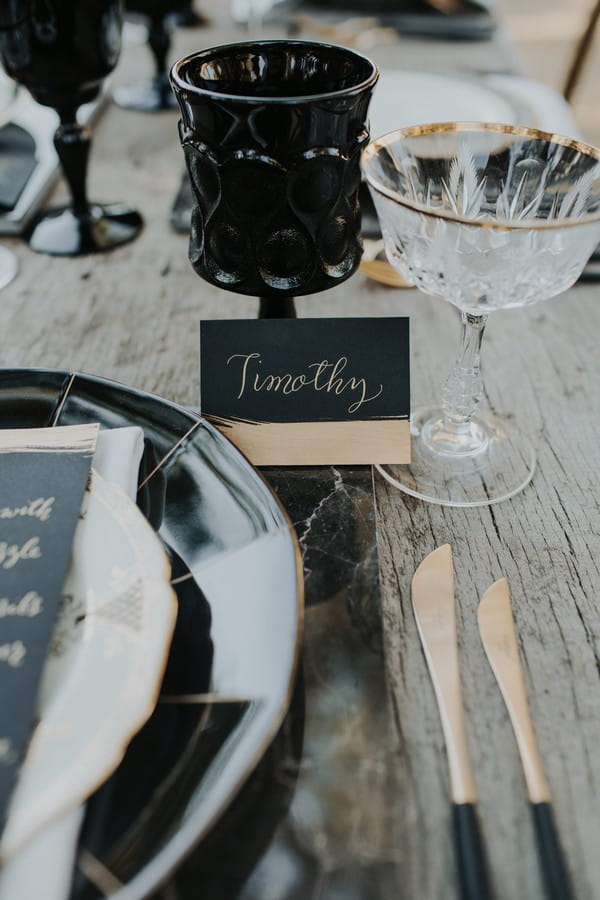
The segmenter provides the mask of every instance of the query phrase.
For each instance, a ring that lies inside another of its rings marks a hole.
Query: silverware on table
[[[476,791],[468,751],[461,694],[457,644],[452,551],[449,545],[443,545],[428,555],[417,568],[412,580],[412,602],[420,636],[436,695],[447,748],[457,859],[463,899],[468,900],[489,900],[492,895],[484,848],[476,811]]]
[[[479,605],[478,616],[480,634],[488,659],[505,702],[514,731],[522,763],[528,795],[534,820],[541,866],[548,897],[552,900],[570,900],[574,897],[552,813],[550,788],[545,777],[528,707],[516,633],[511,608],[509,587],[506,579],[502,578],[494,583],[484,594]]]

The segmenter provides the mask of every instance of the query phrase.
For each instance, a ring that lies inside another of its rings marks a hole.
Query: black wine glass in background
[[[29,245],[37,252],[71,256],[108,250],[134,239],[143,225],[139,213],[121,204],[101,205],[87,201],[86,174],[91,141],[91,132],[76,121],[79,106],[97,99],[104,79],[115,67],[120,52],[122,23],[122,1],[117,0],[10,0],[8,4],[2,4],[3,14],[0,20],[0,52],[5,69],[17,82],[26,86],[36,101],[57,111],[60,121],[54,142],[71,195],[71,206],[43,212],[30,227],[28,233]]]
[[[269,40],[226,45],[190,55],[173,65],[170,78],[181,110],[180,135],[194,195],[188,255],[197,273],[208,282],[230,291],[261,298],[260,317],[295,316],[294,296],[316,293],[341,283],[355,272],[361,257],[359,192],[361,151],[368,140],[366,114],[379,71],[369,59],[347,48],[308,41]]]
[[[128,85],[121,86],[114,91],[114,100],[121,107],[142,112],[157,112],[176,108],[177,106],[169,81],[167,63],[171,42],[171,31],[176,21],[174,17],[178,14],[190,13],[190,0],[125,0],[126,12],[141,15],[148,20],[148,33],[147,42],[153,57],[155,72],[152,78]]]

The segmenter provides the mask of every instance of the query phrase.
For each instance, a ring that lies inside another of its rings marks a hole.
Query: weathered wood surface
[[[535,900],[543,895],[523,782],[512,731],[476,631],[476,605],[483,591],[502,574],[509,578],[524,661],[530,705],[555,800],[556,816],[580,900],[599,900],[600,884],[600,572],[600,377],[597,343],[600,332],[600,286],[579,285],[561,297],[525,311],[510,311],[491,318],[484,351],[486,398],[493,410],[513,415],[536,440],[540,466],[528,490],[511,501],[483,510],[452,510],[412,501],[376,478],[383,615],[391,735],[388,746],[380,748],[373,801],[380,805],[365,812],[360,830],[365,864],[391,863],[395,874],[387,890],[359,895],[449,900],[457,896],[447,800],[447,771],[439,718],[410,606],[410,577],[423,557],[440,543],[451,542],[455,557],[462,676],[470,742],[486,836],[499,900]],[[101,200],[121,199],[138,206],[147,222],[139,241],[104,257],[63,260],[34,255],[20,241],[5,241],[20,258],[21,274],[0,296],[0,365],[72,368],[107,376],[187,404],[198,402],[198,318],[255,315],[257,303],[210,287],[195,276],[187,259],[186,237],[171,233],[167,219],[183,166],[174,112],[151,117],[109,108],[96,129],[90,173],[90,194]],[[451,360],[459,330],[456,311],[435,299],[379,286],[358,275],[340,289],[298,301],[300,316],[410,314],[412,325],[413,400],[432,400]],[[490,44],[435,45],[406,41],[369,52],[389,64],[499,70],[514,65],[507,48],[500,39]],[[210,31],[177,33],[173,58],[192,48],[244,36],[229,24],[224,4],[203,3],[216,20]],[[144,46],[128,47],[114,79],[121,83],[151,68]]]

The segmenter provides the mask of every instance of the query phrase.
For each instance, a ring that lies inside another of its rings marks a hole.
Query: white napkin
[[[138,427],[126,427],[110,430],[101,430],[98,435],[97,443],[92,465],[104,480],[116,483],[126,492],[131,499],[135,499],[137,493],[138,475],[144,448],[144,438],[142,429]]]
[[[79,833],[85,811],[85,803],[76,808],[70,810],[33,837],[16,856],[7,862],[0,872],[0,900],[30,900],[40,896],[47,900],[64,900],[69,896]],[[138,426],[99,431],[92,467],[106,480],[116,482],[134,500],[137,492],[138,474],[144,447],[143,431]],[[84,519],[80,527],[85,527]]]

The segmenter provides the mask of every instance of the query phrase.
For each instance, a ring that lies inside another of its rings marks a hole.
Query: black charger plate
[[[200,597],[206,597],[212,613],[211,637],[216,651],[210,693],[198,692],[206,675],[206,624],[200,599],[195,624],[182,630],[167,671],[164,707],[133,744],[125,761],[134,772],[155,738],[164,751],[166,733],[168,746],[158,778],[140,772],[135,786],[118,773],[89,807],[81,875],[74,882],[74,897],[110,896],[122,900],[146,897],[166,882],[217,821],[270,744],[287,711],[298,655],[302,614],[301,568],[297,544],[290,522],[262,478],[228,440],[205,421],[173,403],[101,378],[77,373],[28,369],[0,371],[0,421],[3,427],[46,427],[96,421],[104,428],[140,425],[157,459],[147,464],[147,482],[138,499],[175,559],[177,575],[190,569]],[[115,893],[94,876],[96,856],[113,877],[111,884],[123,885]],[[123,817],[118,823],[105,809],[117,810]]]

